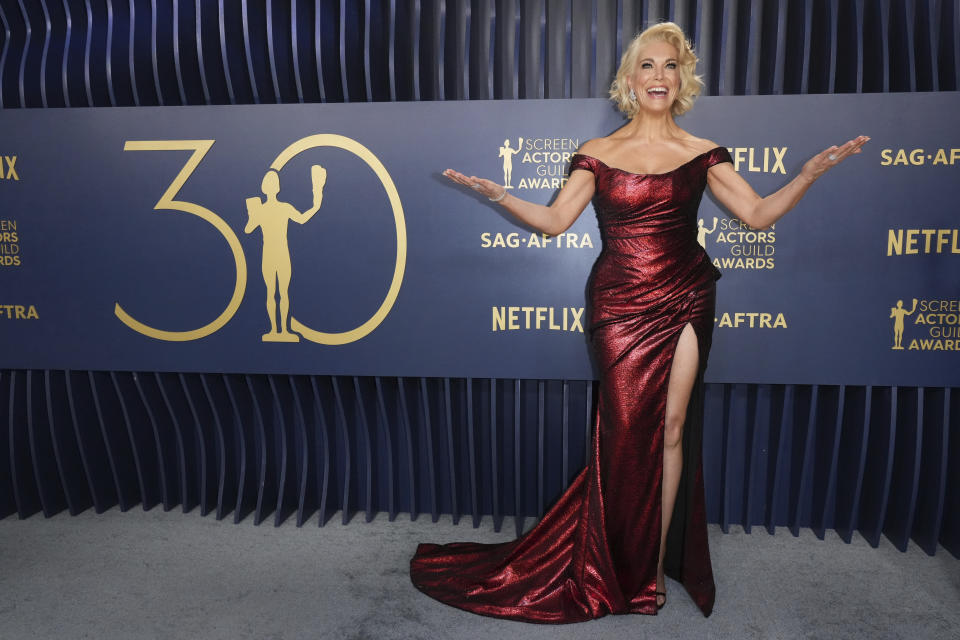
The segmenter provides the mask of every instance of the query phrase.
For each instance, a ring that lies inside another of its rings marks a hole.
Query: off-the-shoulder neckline
[[[718,145],[693,157],[682,164],[666,172],[660,173],[639,173],[616,167],[611,166],[598,158],[585,153],[575,153],[574,156],[579,155],[584,157],[591,158],[609,169],[622,172],[627,174],[639,176],[662,176],[672,174],[694,162],[694,161],[719,149],[724,149],[724,147]]]

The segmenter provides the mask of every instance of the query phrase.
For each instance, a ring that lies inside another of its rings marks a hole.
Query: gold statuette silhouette
[[[262,336],[263,342],[299,342],[300,336],[287,330],[290,304],[289,287],[292,275],[292,267],[287,235],[289,220],[304,225],[320,209],[327,171],[320,165],[312,165],[311,178],[313,190],[313,207],[302,213],[290,204],[276,199],[280,189],[278,172],[268,170],[263,179],[261,189],[266,197],[263,201],[258,197],[246,198],[248,218],[245,233],[249,234],[259,227],[263,236],[262,273],[267,291],[266,304],[271,330]],[[279,320],[277,316],[277,293],[279,293]]]
[[[712,234],[716,229],[718,220],[716,216],[713,219],[713,225],[711,229],[707,230],[702,219],[698,219],[697,240],[701,247],[705,249],[706,247],[706,234]]]
[[[512,189],[511,180],[512,180],[513,156],[520,152],[523,144],[523,139],[521,136],[518,140],[518,144],[517,148],[511,148],[509,139],[505,140],[503,145],[499,149],[499,158],[503,158],[504,189]]]
[[[913,298],[913,305],[909,312],[904,309],[902,300],[898,300],[897,306],[891,308],[890,318],[894,318],[894,341],[893,350],[903,350],[902,341],[904,326],[904,317],[911,315],[916,311],[918,300]]]

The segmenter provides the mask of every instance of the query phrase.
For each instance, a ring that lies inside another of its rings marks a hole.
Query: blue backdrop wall
[[[602,97],[626,41],[643,25],[663,17],[675,20],[689,32],[703,59],[707,94],[725,95],[956,90],[960,55],[956,2],[639,2],[551,0],[225,3],[1,0],[0,102],[3,108]],[[339,509],[345,521],[361,510],[369,520],[376,512],[421,514],[492,515],[497,527],[511,515],[519,532],[526,517],[537,516],[583,464],[595,391],[592,381],[506,378],[391,378],[348,376],[54,370],[29,368],[0,369],[0,497],[0,516],[159,505],[243,518],[326,522]],[[820,384],[715,383],[708,385],[704,453],[709,518],[724,525],[835,529],[847,540],[856,530],[875,545],[884,534],[901,549],[912,539],[932,554],[939,543],[956,555],[960,548],[960,393],[953,387],[843,385],[827,374]],[[944,143],[956,145],[957,125],[944,121]]]

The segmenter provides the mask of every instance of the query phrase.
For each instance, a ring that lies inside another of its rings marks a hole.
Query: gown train
[[[666,174],[638,174],[610,167],[597,159],[579,153],[571,160],[571,170],[593,171],[596,183],[594,204],[604,245],[588,283],[590,347],[600,374],[600,390],[588,464],[531,531],[508,543],[419,544],[410,566],[412,583],[421,591],[449,605],[483,615],[542,623],[566,623],[625,613],[656,614],[656,575],[662,526],[661,499],[664,424],[667,384],[680,334],[689,322],[696,334],[700,365],[687,409],[682,441],[683,466],[666,544],[665,574],[681,583],[705,616],[712,612],[715,590],[708,546],[702,467],[703,377],[711,344],[718,273],[696,240],[696,215],[710,165],[731,160],[726,148],[715,147]]]

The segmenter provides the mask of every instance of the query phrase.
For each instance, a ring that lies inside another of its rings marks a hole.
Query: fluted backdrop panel
[[[708,95],[956,90],[960,55],[957,2],[946,0],[667,1],[635,2],[607,0],[349,0],[315,2],[260,0],[0,0],[1,45],[0,59],[0,103],[5,107],[112,106],[605,97],[626,42],[646,25],[664,19],[674,20],[688,33],[698,52]]]

